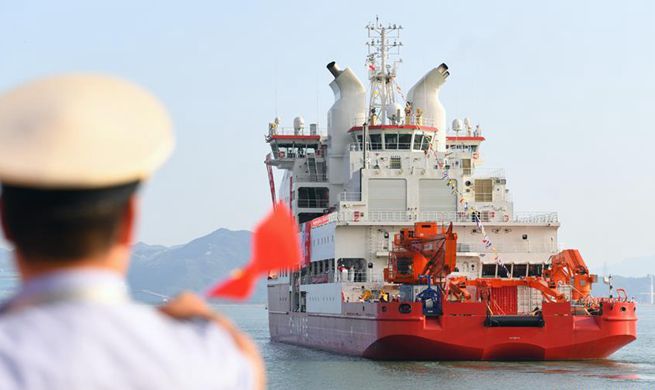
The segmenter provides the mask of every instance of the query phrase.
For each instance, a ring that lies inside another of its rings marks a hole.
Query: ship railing
[[[341,272],[337,271],[335,281],[343,283],[384,283],[384,276],[382,271],[351,271],[345,270]]]
[[[319,173],[318,175],[314,174],[315,175],[304,174],[306,175],[294,175],[294,179],[298,182],[323,182],[327,181],[327,175],[323,173]]]
[[[373,210],[366,212],[347,210],[341,210],[338,214],[338,220],[345,222],[410,222],[433,221],[444,224],[452,223],[464,223],[466,222],[475,223],[476,219],[471,212],[454,212],[424,211],[420,212],[399,210]],[[509,223],[532,224],[551,224],[559,222],[557,212],[518,212],[513,215],[487,210],[482,210],[477,215],[482,223]],[[345,195],[339,199],[361,199],[358,192],[356,196],[349,198]]]
[[[457,252],[470,253],[494,253],[494,251],[502,253],[556,253],[558,248],[554,245],[549,245],[542,243],[536,243],[526,240],[522,243],[517,245],[515,244],[504,244],[495,240],[492,247],[488,247],[481,243],[457,243]],[[483,239],[480,235],[480,241]]]
[[[339,199],[340,201],[351,202],[357,202],[361,201],[361,193],[359,192],[341,192],[339,195]]]
[[[308,199],[298,198],[297,203],[298,207],[303,208],[327,208],[329,205],[329,200],[325,199]]]
[[[386,222],[399,221],[404,222],[412,220],[409,212],[405,211],[369,211],[367,215],[365,215],[367,220],[373,222]]]
[[[555,212],[515,212],[514,215],[513,222],[520,223],[559,223],[558,214]]]
[[[295,129],[294,127],[282,126],[277,126],[276,128],[272,128],[269,126],[268,136],[281,135],[286,135],[309,136],[318,135],[323,136],[327,133],[325,128],[318,128],[318,127],[314,129],[310,126],[299,129]]]
[[[482,223],[496,223],[500,222],[513,223],[539,224],[552,223],[559,223],[557,212],[517,212],[512,215],[501,212],[497,212],[492,210],[480,210],[477,215],[479,219]],[[476,219],[471,212],[418,212],[418,221],[434,221],[442,223],[455,222],[476,222]]]
[[[401,111],[401,116],[397,118],[387,118],[385,122],[380,120],[379,116],[371,117],[373,116],[365,116],[359,115],[351,120],[351,127],[361,127],[366,121],[371,126],[387,125],[388,126],[416,126],[437,127],[438,120],[433,117],[422,115],[417,116],[414,111],[407,121],[403,111]]]
[[[489,167],[488,169],[487,167],[477,168],[477,167],[472,170],[472,178],[481,178],[498,179],[502,179],[506,178],[505,170],[501,168],[493,168]]]
[[[367,150],[377,151],[384,150],[391,151],[395,151],[412,150],[412,143],[386,143],[388,144],[380,143],[376,143],[366,142]],[[349,143],[347,147],[349,151],[361,151],[362,147],[361,142],[354,143]],[[414,148],[413,150],[418,151],[422,151],[426,150],[419,146]]]

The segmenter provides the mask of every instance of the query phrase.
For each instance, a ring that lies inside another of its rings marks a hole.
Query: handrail
[[[324,136],[327,132],[325,128],[317,128],[315,132],[311,131],[309,127],[305,127],[297,131],[294,127],[283,126],[279,126],[273,129],[269,128],[268,136],[283,135],[290,135],[313,136]]]
[[[357,116],[351,120],[351,126],[354,127],[363,126],[364,122],[368,122],[370,126],[386,125],[391,126],[405,126],[409,125],[416,126],[437,127],[438,120],[433,117],[422,115],[417,117],[414,111],[407,122],[404,113],[401,113],[401,117],[395,120],[387,119],[387,123],[383,123],[377,116],[373,121],[371,116]]]
[[[329,205],[329,200],[325,199],[307,199],[299,198],[297,201],[298,207],[303,208],[327,208]]]
[[[341,192],[339,195],[339,200],[342,201],[361,201],[361,192]]]
[[[432,221],[445,224],[450,222],[461,223],[465,222],[472,223],[476,222],[470,213],[462,212],[449,212],[427,211],[420,212],[399,210],[370,210],[364,213],[360,211],[348,210],[342,210],[338,212],[338,220],[345,222],[409,222]],[[533,224],[550,224],[559,222],[558,215],[556,212],[519,212],[512,215],[508,213],[497,212],[492,210],[482,210],[480,215],[482,223],[510,223]],[[360,193],[353,193],[357,196],[340,195],[340,200],[351,199],[360,200]]]

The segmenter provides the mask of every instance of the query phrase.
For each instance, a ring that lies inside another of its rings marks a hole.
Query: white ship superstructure
[[[404,99],[400,88],[396,83],[397,62],[389,63],[390,51],[401,47],[397,34],[402,27],[377,24],[367,26],[370,40],[367,70],[371,86],[369,95],[351,68],[341,69],[333,62],[327,66],[334,78],[331,85],[336,99],[328,114],[327,134],[321,132],[316,123],[305,128],[302,118],[295,118],[293,128],[281,128],[278,120],[270,124],[267,140],[273,151],[266,164],[285,171],[279,193],[280,200],[288,203],[301,225],[301,239],[305,254],[305,266],[298,272],[283,272],[269,281],[270,289],[284,289],[273,294],[279,301],[269,302],[269,309],[319,313],[342,313],[341,301],[357,301],[364,290],[395,292],[393,285],[384,286],[383,269],[387,266],[393,237],[400,229],[421,221],[452,222],[458,235],[457,271],[471,278],[484,277],[515,278],[540,275],[550,256],[558,252],[557,238],[558,220],[555,212],[515,212],[506,177],[502,169],[490,169],[483,166],[482,144],[485,140],[480,128],[467,119],[454,119],[447,135],[445,110],[437,95],[450,74],[445,63],[431,70],[411,88]]]

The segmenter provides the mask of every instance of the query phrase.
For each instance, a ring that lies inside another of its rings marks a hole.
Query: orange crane
[[[572,300],[578,300],[586,298],[591,292],[591,285],[597,281],[597,275],[591,275],[583,259],[578,250],[572,249],[566,249],[555,255],[550,257],[551,267],[543,272],[544,278],[549,281],[549,287],[556,289],[559,284],[569,284],[573,286],[572,295]]]
[[[565,296],[557,290],[560,284],[573,285],[572,300],[581,300],[589,296],[591,291],[591,286],[597,279],[596,275],[590,275],[587,267],[579,252],[570,248],[550,257],[550,268],[545,269],[542,275],[517,278],[483,278],[469,279],[464,276],[447,276],[455,270],[457,234],[453,232],[452,222],[447,230],[442,227],[440,232],[436,222],[420,222],[411,227],[402,229],[394,236],[393,249],[390,253],[388,266],[384,271],[385,281],[393,283],[410,284],[422,284],[427,276],[434,285],[440,282],[450,296],[459,300],[466,301],[471,299],[471,294],[466,287],[476,287],[477,295],[476,299],[484,300],[489,298],[488,292],[495,288],[525,286],[540,291],[546,300],[559,302],[567,300]]]
[[[394,283],[419,284],[426,276],[431,277],[433,282],[444,277],[454,270],[456,262],[456,245],[457,235],[453,231],[452,222],[446,231],[443,227],[439,233],[438,225],[434,222],[418,222],[413,227],[401,229],[399,233],[394,236],[393,249],[390,253],[388,267],[384,272],[386,281]]]

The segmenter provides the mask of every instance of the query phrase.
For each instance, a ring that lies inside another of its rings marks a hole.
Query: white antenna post
[[[400,62],[399,53],[402,42],[398,39],[402,26],[394,24],[383,25],[376,16],[376,23],[369,23],[366,27],[368,34],[368,40],[366,44],[368,48],[367,65],[370,83],[369,124],[374,126],[379,119],[379,124],[386,124],[390,121],[399,122],[403,107],[396,103],[396,92],[401,93],[396,81],[396,75],[397,67]],[[390,64],[392,56],[397,58]]]

